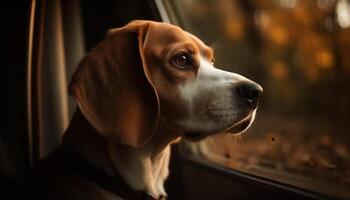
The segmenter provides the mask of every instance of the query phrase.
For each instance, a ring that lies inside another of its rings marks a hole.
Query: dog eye
[[[176,56],[175,57],[172,62],[178,67],[182,69],[187,69],[187,68],[192,66],[192,63],[191,58],[188,54],[184,53],[182,54],[180,54]]]

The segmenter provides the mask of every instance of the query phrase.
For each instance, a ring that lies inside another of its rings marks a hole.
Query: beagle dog
[[[240,75],[215,68],[213,50],[196,37],[176,26],[165,23],[139,20],[131,22],[122,28],[110,30],[107,37],[82,59],[70,82],[69,91],[77,104],[77,110],[63,137],[62,144],[50,155],[34,168],[37,190],[57,199],[165,199],[167,195],[163,185],[169,173],[170,144],[182,138],[192,141],[198,141],[214,134],[226,132],[233,134],[239,134],[247,130],[254,120],[258,104],[258,99],[263,90],[258,84]]]

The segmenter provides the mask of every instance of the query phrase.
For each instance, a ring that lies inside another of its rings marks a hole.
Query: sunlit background
[[[216,67],[239,73],[261,84],[265,88],[255,124],[249,131],[238,137],[216,136],[204,142],[209,148],[204,153],[207,158],[234,169],[283,182],[318,192],[343,197],[350,198],[350,192],[346,190],[350,187],[350,130],[349,126],[350,100],[350,1],[346,0],[210,0],[168,0],[177,12],[174,14],[179,24],[185,29],[195,34],[216,50]]]

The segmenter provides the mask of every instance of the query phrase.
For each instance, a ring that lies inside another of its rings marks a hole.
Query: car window
[[[191,144],[192,153],[196,156],[231,169],[267,178],[315,192],[343,198],[350,198],[350,129],[348,124],[350,109],[350,36],[350,2],[346,0],[230,0],[164,0],[172,22],[176,22],[186,30],[193,33],[215,49],[216,67],[241,74],[263,85],[264,91],[255,122],[250,130],[240,136],[217,135],[197,144]]]

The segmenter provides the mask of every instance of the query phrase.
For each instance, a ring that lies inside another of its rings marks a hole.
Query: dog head
[[[145,21],[133,21],[124,27],[117,29],[110,30],[109,35],[82,60],[72,79],[69,87],[70,93],[75,99],[79,108],[90,123],[102,134],[125,144],[133,146],[141,146],[147,143],[152,137],[160,122],[175,129],[186,138],[193,140],[197,140],[218,132],[240,133],[246,130],[253,122],[258,103],[258,98],[263,89],[252,81],[240,75],[220,70],[214,67],[213,59],[214,59],[213,51],[200,40],[191,34],[182,30],[179,27],[164,23]]]

